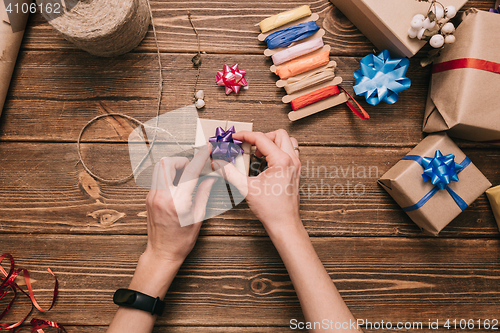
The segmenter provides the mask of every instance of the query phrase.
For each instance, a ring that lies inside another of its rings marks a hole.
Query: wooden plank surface
[[[314,238],[313,243],[326,268],[356,318],[381,321],[425,321],[429,319],[460,318],[498,318],[498,303],[500,299],[500,240],[381,238]],[[285,268],[271,242],[267,238],[258,239],[250,237],[201,237],[177,276],[166,299],[168,306],[165,314],[158,322],[160,326],[236,326],[287,326],[292,317],[303,321],[299,304]],[[35,282],[33,286],[43,307],[49,303],[53,281],[45,268],[50,267],[60,279],[60,294],[55,308],[46,314],[34,314],[67,325],[108,325],[117,307],[112,304],[112,294],[117,288],[127,286],[133,273],[138,256],[145,248],[146,236],[69,236],[33,235],[27,243],[24,235],[3,235],[2,250],[7,249],[17,258],[17,266],[29,269]],[[19,316],[21,311],[18,307],[9,316]]]
[[[77,163],[76,144],[36,143],[0,143],[0,232],[17,233],[47,233],[146,234],[145,199],[148,190],[137,186],[133,180],[123,185],[105,185],[93,181]],[[403,156],[408,153],[409,148],[365,148],[303,147],[301,151],[302,169],[301,216],[311,235],[318,236],[389,236],[426,237],[376,181]],[[497,237],[498,230],[485,195],[483,195],[441,232],[441,237]],[[105,177],[116,178],[125,176],[131,172],[127,144],[84,144],[82,152],[85,160],[91,169]],[[261,225],[243,202],[236,208],[205,222],[201,232],[206,235],[266,235]],[[500,183],[500,174],[497,167],[500,163],[500,156],[497,150],[475,150],[465,149],[466,153],[492,183]]]
[[[143,121],[155,118],[158,81],[157,61],[155,54],[128,54],[119,58],[107,59],[92,57],[83,52],[30,52],[21,54],[0,125],[0,140],[17,141],[68,141],[75,142],[82,127],[92,118],[107,111],[123,113]],[[274,86],[278,77],[269,71],[270,60],[262,55],[205,55],[198,86],[205,91],[206,107],[199,112],[199,117],[214,119],[232,119],[245,122],[253,122],[255,131],[269,132],[279,128],[286,128],[301,144],[316,145],[380,145],[389,146],[414,145],[422,139],[421,129],[430,69],[421,69],[415,59],[407,75],[412,79],[412,88],[401,93],[401,98],[396,104],[373,107],[357,98],[371,115],[370,120],[360,120],[345,104],[295,122],[289,122],[287,115],[291,106],[280,102],[285,90]],[[192,103],[193,90],[197,72],[192,66],[190,54],[168,54],[162,56],[165,82],[161,113],[176,109]],[[215,85],[215,74],[225,63],[232,64],[237,63],[248,72],[249,89],[226,96],[223,88]],[[350,57],[332,57],[338,64],[337,75],[343,78],[345,87],[352,93],[353,73],[359,66],[359,59]],[[86,139],[124,141],[114,130],[97,123],[94,132],[86,134]]]
[[[320,14],[318,23],[326,32],[325,43],[332,45],[332,54],[339,55],[362,56],[373,51],[374,47],[344,15],[327,0],[306,1],[302,0],[276,1],[241,1],[223,2],[214,0],[202,1],[180,1],[150,0],[153,11],[157,28],[160,48],[163,52],[180,53],[197,51],[197,40],[186,16],[190,11],[201,38],[201,50],[209,53],[240,54],[263,54],[265,44],[258,41],[259,28],[255,25],[263,19],[283,11],[305,4],[310,4],[312,12]],[[44,20],[40,14],[31,15],[23,46],[24,49],[33,50],[74,49],[73,45],[61,38]],[[155,45],[151,30],[145,39],[134,52],[155,52]],[[463,9],[472,7],[488,11],[494,1],[488,0],[469,0]]]

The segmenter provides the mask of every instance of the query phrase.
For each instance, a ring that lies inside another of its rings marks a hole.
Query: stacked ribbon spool
[[[308,6],[304,5],[295,9],[272,16],[263,20],[259,24],[262,33],[257,37],[261,41],[265,41],[268,47],[263,54],[272,57],[274,65],[269,69],[281,78],[276,83],[277,87],[284,88],[287,93],[282,99],[282,103],[290,103],[293,111],[289,112],[288,116],[290,120],[294,121],[346,102],[350,108],[362,119],[369,118],[368,114],[360,107],[360,112],[350,103],[348,95],[339,85],[342,81],[342,77],[336,77],[334,71],[337,65],[335,61],[330,61],[329,57],[331,47],[323,43],[324,30],[319,28],[316,22],[319,18],[319,14],[313,14]]]

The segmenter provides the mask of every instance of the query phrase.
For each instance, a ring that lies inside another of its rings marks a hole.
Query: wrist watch
[[[137,291],[126,289],[118,289],[114,294],[113,298],[113,302],[117,305],[136,309],[148,312],[153,315],[157,315],[161,316],[165,307],[165,303],[158,297],[155,298]]]

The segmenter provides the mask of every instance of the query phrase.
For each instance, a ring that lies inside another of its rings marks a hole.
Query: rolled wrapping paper
[[[304,42],[289,48],[282,51],[278,52],[272,56],[273,62],[276,66],[306,54],[323,47],[324,43],[322,37],[316,38],[306,42]]]
[[[296,20],[306,17],[312,14],[310,9],[308,5],[303,5],[303,6],[293,9],[289,11],[283,12],[267,18],[263,20],[259,23],[260,28],[262,33],[264,33]]]
[[[276,74],[280,76],[281,79],[286,79],[295,75],[306,72],[329,63],[329,56],[330,50],[329,50],[318,53],[309,56],[293,60],[290,62],[281,66],[276,69]]]
[[[20,10],[18,14],[14,10],[8,14],[6,10],[4,1],[0,1],[0,115],[1,115],[9,87],[10,82],[22,40],[29,13],[24,14]],[[17,0],[19,1],[10,1],[11,7],[15,8],[14,4],[17,3],[19,8],[22,8],[23,1]]]
[[[282,47],[286,47],[295,42],[306,38],[312,35],[317,32],[320,28],[315,21],[310,21],[302,23],[283,29],[279,30],[267,36],[264,40],[267,44],[268,49],[273,49]]]
[[[286,84],[284,87],[288,95],[290,95],[306,88],[326,82],[335,78],[335,74],[333,69],[327,69],[314,72],[301,79],[291,83]],[[294,78],[292,76],[289,80]]]
[[[291,101],[291,108],[295,111],[306,106],[325,99],[332,96],[340,94],[340,91],[337,85],[327,86],[328,87],[321,88],[310,93],[296,98]]]

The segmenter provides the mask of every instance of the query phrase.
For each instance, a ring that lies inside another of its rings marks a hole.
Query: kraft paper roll
[[[10,15],[6,12],[5,3],[3,0],[0,3],[0,116],[4,105],[10,82],[22,40],[24,31],[29,14],[17,13],[10,13]],[[11,8],[16,8],[14,4],[18,3],[18,8],[22,8],[22,3],[29,1],[11,1]]]
[[[265,19],[260,22],[259,25],[262,33],[264,33],[296,20],[309,16],[312,14],[310,9],[308,5],[303,5],[303,6],[296,8],[292,10],[280,13]]]

